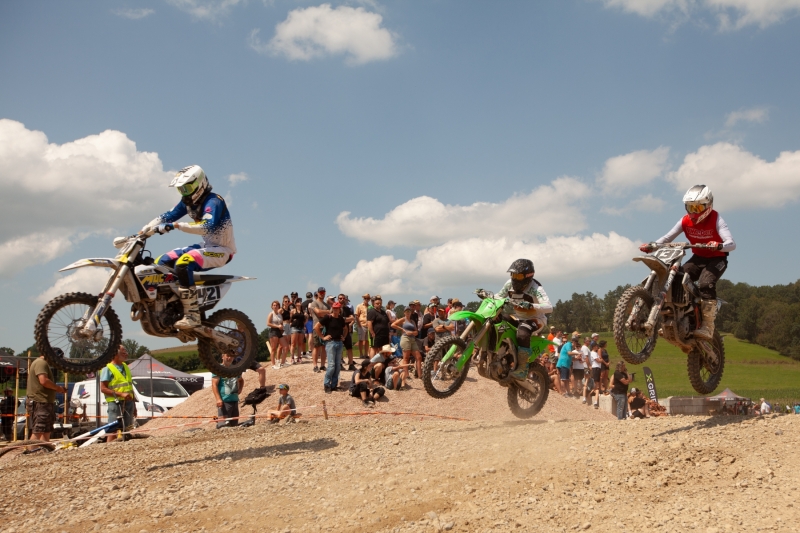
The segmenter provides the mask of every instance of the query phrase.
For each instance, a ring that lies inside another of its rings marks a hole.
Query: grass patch
[[[767,348],[738,339],[730,335],[724,335],[726,354],[726,363],[721,383],[714,395],[728,388],[741,395],[757,401],[761,396],[773,403],[792,404],[800,399],[800,363]],[[660,337],[654,352],[644,365],[628,365],[628,371],[636,373],[634,385],[640,387],[644,385],[642,366],[648,366],[653,372],[659,396],[663,398],[670,396],[699,396],[691,387],[687,372],[686,355]],[[608,341],[608,351],[613,361],[619,361],[619,355],[610,333],[604,333],[600,336]]]

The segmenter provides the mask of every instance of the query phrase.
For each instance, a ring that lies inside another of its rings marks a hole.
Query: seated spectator
[[[384,387],[372,387],[372,363],[368,362],[363,362],[358,370],[354,371],[350,391],[351,396],[362,399],[362,402],[365,407],[371,407],[378,399],[384,395],[385,391]]]
[[[372,366],[372,375],[375,380],[382,383],[385,379],[384,372],[389,365],[389,362],[394,359],[394,355],[395,347],[387,343],[386,345],[382,346],[379,352],[369,360]]]
[[[287,422],[297,416],[295,400],[288,394],[289,390],[289,385],[285,384],[278,385],[279,397],[277,408],[273,410],[268,411],[269,421],[272,423],[276,423],[283,419],[287,419]]]
[[[630,412],[630,418],[649,418],[650,416],[649,408],[645,400],[642,395],[642,391],[635,387],[631,389],[628,401]]]
[[[771,406],[764,398],[760,398],[760,402],[761,404],[759,408],[759,414],[763,415],[770,414],[772,409],[771,410]]]
[[[387,389],[394,390],[401,390],[401,386],[404,386],[405,384],[401,377],[403,367],[406,368],[410,365],[403,365],[399,363],[400,359],[393,357],[387,362],[388,366],[383,371],[385,377],[384,382]]]

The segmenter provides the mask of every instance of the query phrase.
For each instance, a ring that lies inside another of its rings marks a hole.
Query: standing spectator
[[[287,354],[290,354],[291,328],[291,318],[292,304],[290,299],[288,296],[284,295],[280,312],[283,323],[283,335],[280,340],[281,344],[282,363],[285,367]]]
[[[578,338],[573,338],[572,342],[565,342],[561,348],[559,358],[556,367],[558,368],[561,382],[562,393],[565,397],[569,396],[570,388],[570,373],[572,366],[572,357],[581,353],[573,348],[573,343],[577,342]]]
[[[362,303],[357,306],[355,310],[356,325],[356,329],[358,337],[358,350],[360,358],[367,358],[369,342],[368,335],[367,316],[370,306],[370,293],[365,293],[362,297]]]
[[[631,418],[650,418],[650,412],[646,401],[643,396],[641,390],[635,387],[631,389],[631,393],[628,406],[630,410]]]
[[[590,350],[596,350],[599,340],[599,334],[597,333],[592,333],[591,338],[590,346]]]
[[[241,375],[227,378],[212,374],[212,390],[215,398],[218,411],[218,419],[220,420],[216,425],[217,429],[228,426],[238,426],[239,411],[238,406],[239,398],[239,394],[243,389],[244,385],[244,381]],[[233,354],[227,352],[222,354],[222,366],[230,366],[233,362],[234,358]]]
[[[590,353],[590,357],[591,377],[593,382],[593,386],[590,397],[592,398],[592,402],[595,409],[599,409],[599,400],[601,385],[602,358],[598,352],[599,344],[597,349],[591,350]]]
[[[276,423],[283,419],[292,420],[297,414],[295,400],[288,394],[289,390],[289,385],[284,383],[278,385],[279,396],[277,408],[273,410],[268,411],[269,421],[272,423]]]
[[[564,341],[562,332],[559,330],[557,330],[552,342],[554,342],[553,350],[550,356],[550,360],[553,365],[556,365],[560,354],[561,347]]]
[[[578,343],[580,342],[580,334],[574,331],[573,336],[574,348],[577,353],[573,355],[572,372],[571,381],[573,393],[576,398],[584,389],[583,380],[585,376],[585,365],[583,361],[583,349],[587,343],[582,346],[578,347]],[[586,403],[585,394],[583,398],[583,403]]]
[[[339,377],[341,366],[341,362],[343,347],[343,340],[349,323],[353,321],[352,317],[346,320],[341,315],[341,304],[334,302],[331,308],[330,313],[320,317],[315,327],[316,336],[323,341],[327,357],[327,367],[324,380],[324,389],[327,394],[338,389]],[[324,326],[325,332],[321,331]]]
[[[267,317],[267,325],[269,329],[269,334],[270,352],[274,369],[281,369],[282,344],[281,340],[283,336],[283,321],[280,304],[277,300],[272,302],[271,306],[272,310]],[[285,354],[284,361],[285,363]]]
[[[297,364],[301,362],[301,357],[305,343],[305,331],[306,315],[302,308],[302,301],[297,298],[291,311],[290,320],[291,346],[292,364]]]
[[[598,343],[598,352],[601,357],[601,390],[604,394],[608,394],[610,362],[610,358],[607,349],[606,351],[607,341],[601,339]]]
[[[432,304],[436,306],[438,308],[440,304],[440,297],[435,295],[430,298],[430,304]]]
[[[772,409],[771,410],[771,406],[764,398],[760,398],[760,413],[761,415],[770,414]]]
[[[556,331],[555,326],[550,326],[549,329],[549,333],[547,337],[547,340],[553,342],[555,338],[556,334]],[[556,353],[555,352],[556,348],[557,347],[551,344],[547,346],[547,349],[549,353],[548,355]]]
[[[347,304],[346,294],[339,294],[337,298],[338,303],[341,305],[341,316],[345,319],[347,323],[345,335],[343,341],[344,350],[346,351],[348,359],[348,369],[352,371],[355,370],[355,366],[353,358],[353,349],[352,334],[351,334],[353,327],[352,325],[355,320],[354,313]]]
[[[430,303],[427,307],[425,312],[420,321],[418,333],[418,340],[420,344],[424,343],[432,322],[438,316],[436,311],[438,304]],[[424,348],[422,345],[419,350],[424,353]]]
[[[591,363],[591,351],[590,347],[591,339],[587,336],[584,341],[584,344],[581,348],[581,359],[584,370],[584,374]],[[588,395],[588,391],[591,379],[591,375],[584,375],[585,381],[584,380],[582,391],[582,403],[587,403]]]
[[[467,325],[466,320],[455,320],[457,321],[452,321],[454,326],[453,335],[460,336],[465,330]],[[456,299],[455,298],[452,304],[450,315],[463,310],[463,303]]]
[[[307,307],[313,302],[313,296],[311,292],[306,292],[306,299],[302,304],[302,309],[306,317],[305,331],[306,335],[306,345],[302,355],[310,354],[313,346],[312,340],[313,330],[313,321]]]
[[[312,371],[318,372],[327,370],[324,364],[325,359],[323,355],[324,347],[322,339],[317,332],[317,325],[320,317],[327,315],[329,312],[329,308],[325,302],[326,291],[324,287],[319,287],[316,294],[316,298],[308,307],[308,311],[312,318],[314,329],[314,333],[312,339],[312,357],[314,366]]]
[[[624,361],[619,361],[616,366],[616,370],[613,375],[611,382],[611,394],[616,402],[616,408],[618,421],[626,419],[628,385],[631,381]]]
[[[396,304],[397,303],[390,299],[386,306],[386,313],[390,320],[390,322],[394,322],[397,318],[396,314],[394,311]]]
[[[105,396],[108,411],[108,423],[113,422],[121,417],[123,425],[122,432],[133,426],[137,413],[135,402],[135,396],[130,369],[125,362],[128,356],[125,346],[121,345],[110,363],[103,367],[100,374],[100,390]],[[107,442],[112,442],[118,437],[112,433],[107,435]]]
[[[13,389],[7,387],[4,391],[4,396],[0,402],[0,412],[2,424],[2,433],[6,441],[11,441],[13,438],[14,427],[15,425],[17,408],[20,402],[15,398]]]
[[[371,342],[371,355],[375,355],[382,345],[390,344],[390,325],[389,318],[382,306],[382,298],[377,294],[373,300],[373,308],[369,309],[367,316],[367,324]]]
[[[417,341],[417,326],[413,319],[412,304],[404,309],[404,316],[392,323],[392,327],[402,333],[400,344],[404,365],[408,365],[412,356],[414,358],[417,369],[417,376],[421,376],[421,370],[422,358]],[[405,386],[408,377],[408,366],[404,366],[402,385]]]
[[[431,329],[433,329],[437,340],[453,334],[455,327],[453,323],[446,318],[445,309],[440,307],[437,309],[438,315],[431,323]]]

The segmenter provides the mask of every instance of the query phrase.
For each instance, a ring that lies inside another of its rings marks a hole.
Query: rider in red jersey
[[[692,280],[698,283],[699,291],[701,296],[702,324],[694,333],[697,338],[712,339],[714,331],[714,322],[717,310],[716,291],[716,283],[727,268],[727,255],[737,247],[728,227],[717,211],[713,209],[713,196],[707,185],[695,185],[686,192],[683,199],[687,213],[668,233],[653,243],[640,245],[640,251],[649,252],[655,249],[654,245],[672,242],[679,234],[684,233],[691,244],[704,244],[711,245],[711,249],[696,249],[693,256],[683,265],[684,272],[688,273]]]

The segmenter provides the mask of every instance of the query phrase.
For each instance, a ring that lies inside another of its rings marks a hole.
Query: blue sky
[[[111,237],[131,233],[179,199],[167,185],[172,172],[191,163],[203,166],[217,191],[230,200],[239,254],[223,271],[259,278],[231,289],[223,305],[245,310],[261,330],[271,301],[293,290],[304,292],[320,285],[358,297],[364,290],[403,302],[436,294],[468,300],[474,287],[499,288],[508,264],[520,254],[534,259],[538,277],[554,301],[588,289],[601,295],[618,284],[639,281],[646,273],[631,261],[637,242],[659,238],[682,214],[681,193],[693,183],[709,183],[738,244],[725,277],[754,284],[792,283],[800,254],[787,237],[797,229],[800,188],[800,74],[793,51],[800,49],[800,1],[742,0],[582,0],[551,2],[348,2],[155,0],[0,4],[0,177],[7,206],[0,215],[0,282],[7,301],[0,313],[0,343],[18,350],[31,344],[34,319],[46,298],[68,290],[99,291],[97,273],[57,274],[59,268],[79,258],[112,256]],[[192,235],[175,233],[149,241],[154,254],[196,241]],[[124,334],[154,348],[175,343],[147,337],[126,319]],[[116,299],[118,314],[127,315],[127,304]]]

